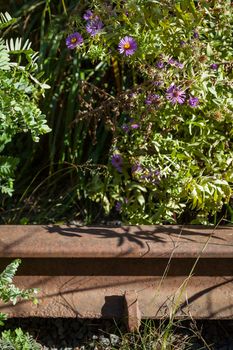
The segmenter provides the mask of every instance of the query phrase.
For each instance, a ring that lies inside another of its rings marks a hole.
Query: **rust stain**
[[[0,304],[0,311],[8,313],[10,317],[86,317],[123,318],[127,315],[129,330],[138,329],[141,318],[159,318],[167,316],[174,308],[177,291],[190,273],[198,255],[199,260],[181,298],[176,317],[183,317],[190,313],[195,318],[233,318],[233,227],[220,227],[213,232],[213,228],[190,226],[185,227],[167,226],[95,227],[55,226],[0,226],[0,272],[14,258],[21,258],[23,261],[15,280],[16,285],[22,288],[36,287],[40,289],[38,297],[40,304],[36,306],[24,300],[13,307],[8,304]],[[208,239],[207,249],[202,249]]]

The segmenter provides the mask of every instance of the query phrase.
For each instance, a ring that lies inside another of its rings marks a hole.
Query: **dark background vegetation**
[[[31,40],[33,49],[39,52],[39,69],[44,72],[43,77],[51,87],[46,93],[45,97],[40,106],[47,119],[52,132],[42,137],[39,143],[35,144],[29,135],[23,134],[17,136],[7,148],[6,152],[20,158],[20,162],[17,173],[13,198],[2,198],[1,223],[35,223],[65,221],[80,219],[86,222],[99,221],[103,215],[101,208],[91,203],[85,196],[85,187],[90,176],[95,176],[95,169],[103,169],[108,159],[108,150],[111,142],[112,132],[106,125],[105,121],[88,114],[88,105],[94,106],[105,98],[104,93],[100,88],[104,86],[105,90],[114,93],[120,82],[116,81],[113,66],[98,62],[94,65],[83,58],[78,54],[68,50],[65,45],[65,37],[69,31],[68,24],[68,14],[74,14],[84,7],[84,3],[70,0],[56,2],[45,0],[37,1],[31,0],[19,1],[12,0],[7,4],[2,0],[0,4],[0,11],[8,11],[11,15],[19,19],[11,30],[10,36],[19,36]],[[85,118],[80,115],[81,110],[86,110]],[[81,81],[85,81],[89,84],[85,88]]]

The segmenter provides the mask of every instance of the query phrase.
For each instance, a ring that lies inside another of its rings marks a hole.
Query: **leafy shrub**
[[[1,333],[0,346],[2,350],[38,350],[42,349],[42,346],[36,342],[33,338],[28,332],[23,332],[22,328],[18,328],[14,330],[7,330]]]
[[[30,131],[33,139],[36,143],[39,139],[39,135],[46,133],[50,130],[46,123],[45,117],[42,113],[38,106],[39,97],[43,94],[48,85],[39,82],[37,74],[37,66],[36,62],[38,55],[30,48],[31,44],[28,40],[22,44],[22,39],[18,38],[14,40],[12,38],[8,40],[3,39],[3,35],[0,36],[0,82],[1,86],[0,97],[0,185],[0,192],[11,195],[13,190],[13,182],[15,170],[18,162],[16,158],[2,154],[7,143],[9,143],[16,134]],[[11,24],[13,20],[9,14],[5,13],[0,15],[0,30]]]
[[[10,301],[15,305],[19,299],[27,300],[32,299],[35,304],[37,301],[34,296],[36,292],[36,289],[32,289],[22,290],[15,286],[13,282],[13,278],[21,262],[20,259],[16,259],[6,267],[4,271],[0,275],[0,299],[6,303]],[[28,333],[25,333],[19,328],[15,330],[6,330],[1,333],[0,342],[0,348],[6,350],[37,350],[42,348],[36,342]],[[2,326],[7,318],[7,314],[0,313],[0,325]]]
[[[32,299],[33,299],[33,296],[36,291],[36,289],[21,290],[13,284],[13,278],[21,262],[20,259],[16,259],[6,267],[4,271],[0,274],[0,299],[4,302],[6,303],[10,301],[15,305],[18,301],[20,298],[25,300]],[[2,325],[4,320],[6,319],[6,315],[2,313],[0,313],[0,325]],[[36,303],[36,299],[34,297],[34,303]]]
[[[208,223],[208,216],[220,211],[224,203],[229,203],[232,193],[233,172],[232,131],[233,118],[232,79],[232,67],[233,41],[232,34],[233,10],[230,0],[222,1],[177,1],[169,0],[165,1],[117,0],[109,4],[100,0],[92,0],[88,8],[78,15],[74,14],[70,19],[66,40],[67,49],[76,52],[94,61],[110,62],[114,60],[120,64],[120,77],[123,82],[127,80],[128,88],[105,100],[100,107],[93,104],[86,113],[89,118],[97,115],[98,121],[108,112],[108,122],[112,125],[113,139],[106,176],[96,175],[85,188],[86,195],[93,200],[102,204],[108,214],[112,210],[121,212],[123,219],[131,224],[177,222],[181,216],[191,211],[192,223]]]

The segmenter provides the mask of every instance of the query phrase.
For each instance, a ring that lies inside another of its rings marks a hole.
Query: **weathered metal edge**
[[[110,258],[116,257],[127,258],[146,258],[171,257],[171,253],[174,258],[190,258],[197,257],[200,253],[202,257],[208,258],[222,257],[229,258],[233,258],[233,226],[225,226],[216,228],[201,226],[124,226],[120,227],[100,226],[69,226],[45,225],[41,226],[37,225],[0,225],[0,257],[15,258],[13,257],[44,258]]]

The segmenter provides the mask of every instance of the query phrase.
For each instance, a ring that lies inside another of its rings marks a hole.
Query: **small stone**
[[[99,337],[100,344],[105,347],[108,347],[110,344],[110,340],[102,335]]]
[[[115,346],[119,344],[120,342],[120,337],[114,334],[110,334],[110,341],[112,346]]]

